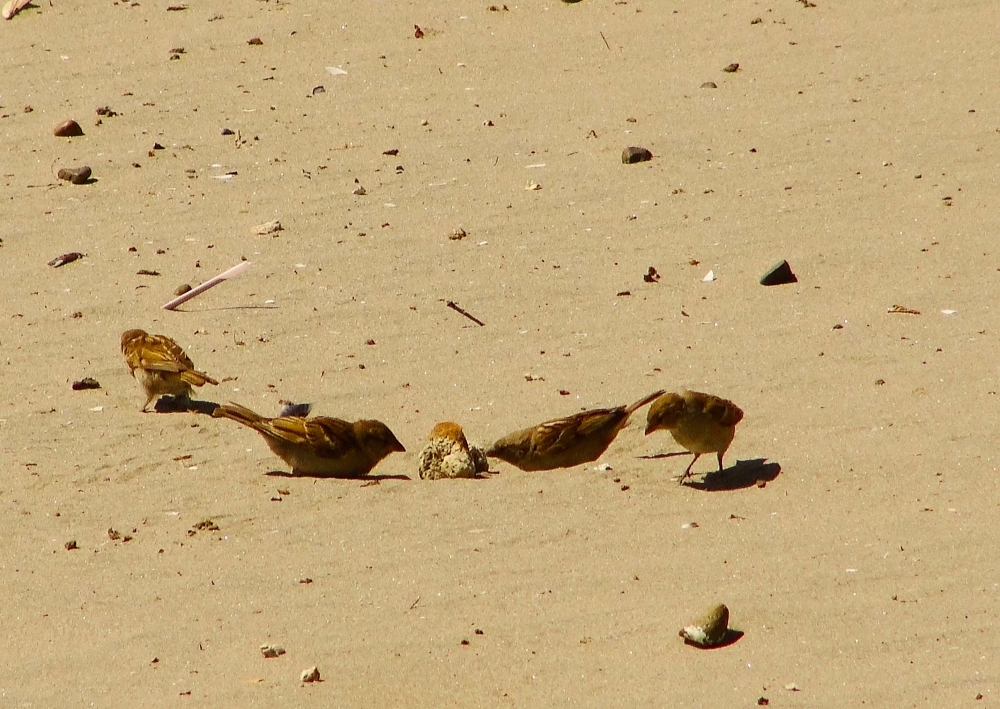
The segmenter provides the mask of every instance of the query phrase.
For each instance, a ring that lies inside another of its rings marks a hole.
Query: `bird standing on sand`
[[[486,452],[487,456],[503,460],[525,471],[538,471],[570,467],[597,460],[607,449],[620,431],[627,423],[632,413],[662,394],[662,390],[646,396],[629,406],[589,410],[567,417],[548,421],[507,435],[495,442]]]
[[[192,385],[200,387],[207,383],[217,385],[217,381],[205,374],[194,369],[193,363],[176,342],[167,336],[150,334],[140,329],[134,329],[124,332],[121,338],[121,349],[130,372],[143,388],[147,396],[141,411],[146,412],[149,403],[161,395],[170,395],[190,400],[192,394]]]
[[[303,415],[283,415],[273,418],[266,418],[241,405],[231,403],[216,408],[213,417],[233,420],[260,433],[272,452],[292,467],[292,474],[322,477],[355,478],[366,475],[382,460],[393,452],[405,452],[405,448],[385,424],[375,420],[360,420],[353,423],[330,417],[307,418]]]
[[[707,453],[717,453],[719,472],[723,471],[723,456],[733,440],[736,426],[743,418],[743,411],[732,402],[713,395],[682,389],[675,393],[667,393],[653,402],[647,414],[646,435],[658,430],[668,430],[678,444],[695,454],[693,459],[680,479],[681,484],[691,475],[691,468],[701,455]]]

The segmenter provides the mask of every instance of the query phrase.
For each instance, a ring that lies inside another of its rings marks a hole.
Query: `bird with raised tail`
[[[360,420],[353,423],[330,417],[307,418],[308,407],[300,408],[295,415],[283,415],[273,418],[264,417],[241,405],[231,403],[216,408],[212,415],[217,418],[227,418],[257,431],[264,439],[271,451],[291,467],[293,475],[346,478],[355,478],[365,476],[381,461],[393,452],[405,452],[405,448],[385,424],[376,420]]]
[[[723,470],[723,457],[734,437],[736,425],[743,419],[743,411],[731,401],[709,394],[682,389],[676,392],[664,394],[651,404],[647,416],[646,435],[658,430],[668,430],[676,442],[695,456],[680,479],[681,485],[691,474],[691,468],[702,454],[717,453],[719,472]]]
[[[164,335],[154,335],[140,329],[131,329],[121,335],[121,349],[130,372],[142,387],[147,397],[142,409],[143,413],[154,399],[162,395],[170,395],[190,400],[193,392],[192,385],[200,387],[207,383],[217,385],[217,381],[206,374],[196,370],[191,360],[174,340]]]
[[[479,473],[488,471],[488,462],[482,450],[469,444],[460,425],[453,422],[441,422],[434,427],[424,448],[420,451],[418,472],[421,479],[432,480],[455,478],[474,478]]]
[[[635,411],[662,394],[661,390],[642,398],[629,406],[588,410],[564,418],[554,419],[507,435],[495,442],[486,452],[487,456],[500,459],[526,471],[539,471],[570,467],[597,460],[607,449]]]

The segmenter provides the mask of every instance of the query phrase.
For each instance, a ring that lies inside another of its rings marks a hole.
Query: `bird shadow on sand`
[[[162,395],[155,403],[152,410],[157,413],[196,413],[211,416],[219,404],[209,401],[189,399],[167,395]]]
[[[273,470],[264,474],[270,477],[323,480],[325,479],[347,481],[356,481],[365,483],[362,487],[370,485],[375,485],[384,480],[411,480],[411,478],[402,474],[383,474],[360,476],[362,477],[350,476],[316,475],[304,474],[292,474],[291,472],[279,470]]]
[[[749,488],[754,486],[761,487],[776,479],[782,470],[780,464],[775,462],[769,462],[764,458],[759,459],[741,460],[729,468],[706,474],[701,481],[685,483],[688,487],[709,492],[720,491],[731,491]]]

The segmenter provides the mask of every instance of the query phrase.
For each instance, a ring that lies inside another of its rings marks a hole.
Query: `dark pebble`
[[[734,73],[738,71],[740,67],[739,63],[732,63],[723,68],[723,71],[727,73]]]
[[[63,168],[58,171],[57,175],[60,179],[72,182],[74,184],[85,184],[91,177],[92,172],[90,166],[82,166],[75,168]]]
[[[177,296],[181,295],[191,290],[193,288],[188,284],[182,284],[176,288],[173,292],[174,295]]]
[[[622,154],[622,162],[625,164],[632,164],[651,160],[653,156],[649,150],[639,147],[627,147]]]
[[[770,268],[760,279],[760,284],[766,286],[796,283],[797,279],[786,259],[782,260]]]
[[[700,88],[707,89],[714,89],[718,88],[718,87],[716,83],[711,81],[707,81],[702,84]]]
[[[56,137],[75,137],[85,135],[80,125],[74,120],[67,120],[56,127],[53,132]]]
[[[101,387],[98,381],[90,377],[86,377],[83,379],[72,383],[72,389],[76,391],[94,389],[100,389]]]

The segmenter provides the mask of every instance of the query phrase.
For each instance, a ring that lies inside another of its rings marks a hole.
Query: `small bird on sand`
[[[385,424],[375,420],[360,420],[353,423],[330,417],[307,418],[303,415],[283,415],[273,418],[266,418],[241,405],[231,403],[216,408],[212,416],[233,420],[260,433],[272,452],[292,467],[292,474],[321,477],[354,478],[366,475],[382,460],[393,452],[405,452],[405,448]]]
[[[451,478],[474,478],[477,474],[488,470],[488,462],[482,450],[476,447],[470,447],[460,425],[452,422],[441,422],[434,427],[424,448],[420,451],[418,472],[421,479],[432,480]]]
[[[620,431],[627,423],[632,413],[662,394],[662,390],[646,396],[629,406],[589,410],[567,417],[548,421],[507,435],[495,442],[486,452],[487,456],[503,460],[525,471],[538,471],[570,467],[597,460],[607,449]]]
[[[141,385],[147,396],[141,411],[146,411],[148,406],[155,398],[166,394],[190,400],[192,394],[192,385],[200,387],[207,383],[214,385],[219,384],[216,380],[195,369],[192,361],[175,341],[165,335],[152,335],[140,329],[134,329],[124,332],[121,338],[121,349],[130,372]]]
[[[682,389],[675,393],[667,393],[653,402],[647,414],[646,435],[658,430],[668,430],[678,444],[695,454],[680,480],[682,484],[691,474],[691,468],[701,455],[707,453],[717,453],[719,472],[723,471],[723,456],[733,440],[736,426],[743,418],[743,411],[731,401],[709,394]]]

